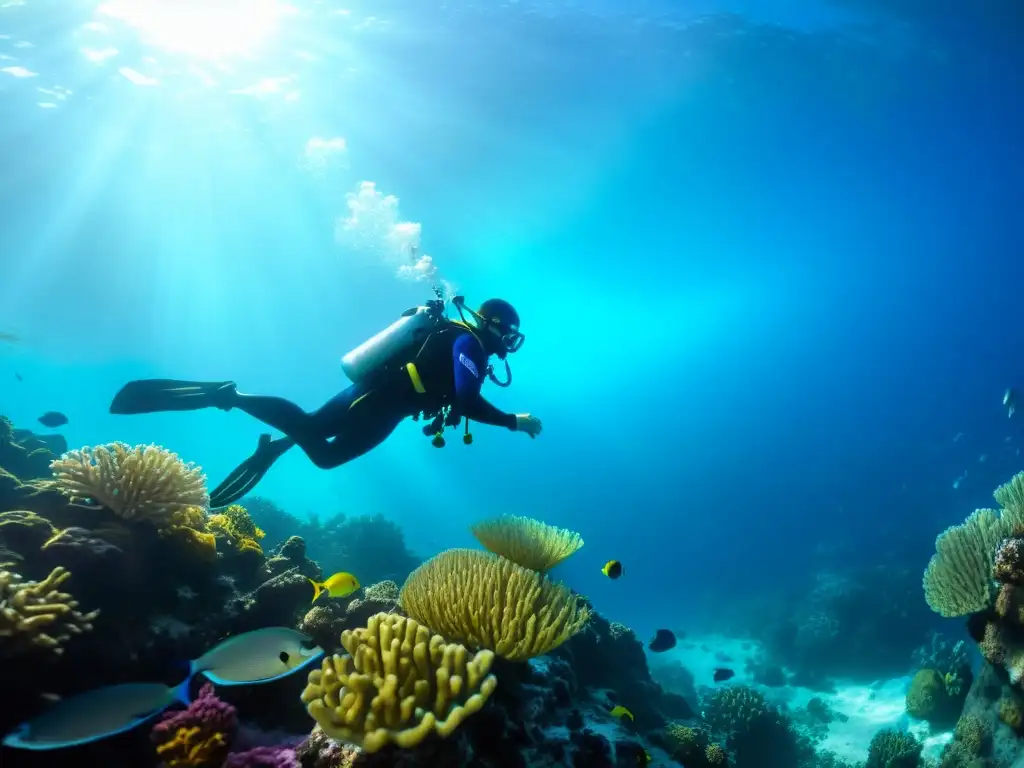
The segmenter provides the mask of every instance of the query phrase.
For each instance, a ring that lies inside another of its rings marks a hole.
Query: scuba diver
[[[448,319],[441,293],[435,289],[437,299],[407,311],[394,323],[343,357],[341,367],[353,384],[314,411],[308,412],[284,398],[240,393],[234,381],[196,382],[162,379],[129,381],[115,396],[109,409],[113,415],[196,410],[213,407],[228,411],[237,408],[285,435],[277,439],[262,433],[256,451],[240,465],[210,495],[210,508],[225,507],[251,492],[280,456],[297,444],[319,469],[335,468],[365,454],[383,442],[406,417],[431,419],[423,431],[437,448],[445,445],[443,430],[467,420],[463,443],[470,444],[469,420],[538,436],[543,428],[540,420],[529,414],[504,413],[480,395],[485,375],[501,388],[511,385],[512,376],[507,357],[521,348],[526,337],[519,331],[519,315],[510,303],[501,299],[489,299],[473,312],[459,295],[452,299],[461,319]],[[505,363],[506,379],[500,382],[488,360],[494,355]],[[468,323],[464,310],[473,317]]]

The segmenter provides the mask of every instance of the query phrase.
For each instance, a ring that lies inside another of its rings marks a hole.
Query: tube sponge
[[[366,628],[342,632],[341,642],[348,654],[325,657],[320,670],[311,671],[302,698],[309,713],[332,739],[356,744],[368,753],[376,752],[391,742],[401,748],[415,747],[432,731],[446,738],[470,715],[478,711],[495,690],[498,681],[489,672],[495,655],[488,650],[472,654],[463,645],[449,644],[416,621],[394,614],[380,613],[370,618]]]
[[[574,531],[549,525],[528,517],[507,515],[481,522],[471,526],[471,532],[486,549],[526,568],[543,573],[551,569],[580,549],[584,543],[582,537]]]
[[[69,498],[90,498],[110,509],[126,520],[147,520],[161,529],[184,525],[196,528],[196,510],[203,517],[209,501],[205,484],[206,478],[198,467],[183,462],[176,454],[156,445],[140,445],[133,448],[123,443],[112,443],[106,445],[70,451],[51,463],[54,487]]]
[[[92,621],[98,616],[99,610],[84,614],[77,610],[78,604],[70,594],[59,592],[58,587],[72,575],[65,568],[57,567],[42,582],[24,582],[18,574],[8,570],[0,570],[0,658],[7,657],[32,649],[46,649],[60,655],[63,651],[62,645],[72,637],[92,629]]]
[[[581,630],[589,619],[591,613],[568,588],[509,560],[489,553],[465,549],[451,549],[425,562],[409,576],[400,594],[400,604],[407,614],[450,639],[468,644],[472,647],[492,649],[498,656],[511,660],[524,660],[550,652]]]

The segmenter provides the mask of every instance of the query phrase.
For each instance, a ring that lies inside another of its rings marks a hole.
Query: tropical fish
[[[4,342],[10,344],[17,344],[21,341],[20,337],[16,334],[12,332],[8,331],[0,331],[0,342]]]
[[[360,585],[357,579],[352,574],[345,572],[339,572],[334,574],[323,582],[317,582],[311,579],[308,579],[314,588],[313,603],[317,600],[321,594],[326,592],[331,598],[341,598],[346,597],[359,589]]]
[[[14,375],[15,379],[20,382],[23,382],[24,380],[21,374],[15,371]]]
[[[617,579],[624,574],[624,568],[620,561],[614,560],[609,560],[600,571],[610,579]]]
[[[131,683],[100,688],[62,700],[34,719],[22,724],[4,738],[2,743],[5,747],[33,750],[49,750],[77,746],[128,731],[154,718],[176,701],[188,704],[189,679],[175,688],[159,683]]]
[[[1008,418],[1013,416],[1015,412],[1016,400],[1016,393],[1012,388],[1008,388],[1004,393],[1003,402],[1004,407],[1007,408]]]
[[[245,685],[270,682],[285,677],[317,660],[325,652],[319,646],[313,645],[310,637],[296,630],[283,627],[272,627],[253,631],[227,639],[193,662],[190,667],[190,676],[201,673],[216,685]]]
[[[36,718],[20,725],[3,739],[3,746],[32,750],[49,750],[82,745],[128,731],[150,720],[175,702],[190,704],[189,688],[193,677],[201,673],[216,685],[244,685],[270,682],[287,676],[309,665],[323,655],[323,649],[312,644],[311,638],[293,629],[282,627],[270,627],[249,632],[225,640],[189,664],[189,675],[180,685],[172,687],[159,683],[132,683],[101,688],[62,700]]]
[[[628,718],[631,722],[634,721],[634,717],[629,709],[621,705],[616,706],[610,710],[610,714],[614,717],[621,718]]]
[[[53,428],[67,424],[69,420],[64,414],[56,411],[48,411],[38,418],[38,421],[46,427]]]
[[[656,653],[664,652],[676,646],[676,636],[671,630],[665,629],[657,629],[654,638],[648,643],[648,649]]]
[[[734,677],[735,673],[732,669],[726,668],[715,668],[713,675],[714,682],[724,682]]]

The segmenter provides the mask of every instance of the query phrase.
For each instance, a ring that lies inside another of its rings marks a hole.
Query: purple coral
[[[151,740],[159,746],[181,740],[182,735],[189,729],[198,728],[197,736],[201,735],[212,738],[219,733],[225,744],[230,742],[236,731],[238,722],[235,707],[217,698],[212,684],[206,683],[200,690],[199,694],[186,709],[165,713],[151,731]]]
[[[230,754],[223,768],[300,768],[300,763],[294,749],[290,747],[261,746],[243,752]]]

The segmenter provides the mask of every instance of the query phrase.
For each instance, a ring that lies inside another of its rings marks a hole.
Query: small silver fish
[[[1008,388],[1004,393],[1003,402],[1004,407],[1007,408],[1008,418],[1011,418],[1015,414],[1016,396],[1015,392],[1012,388]]]

